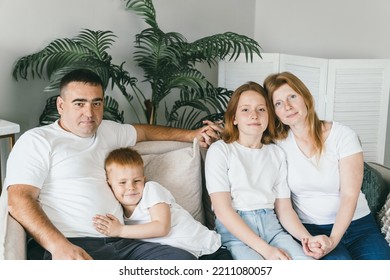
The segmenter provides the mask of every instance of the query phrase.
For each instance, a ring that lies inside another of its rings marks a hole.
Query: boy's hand
[[[106,216],[102,215],[96,215],[93,219],[93,224],[95,228],[98,232],[110,237],[119,237],[123,226],[118,219],[114,216],[110,214],[106,214]]]

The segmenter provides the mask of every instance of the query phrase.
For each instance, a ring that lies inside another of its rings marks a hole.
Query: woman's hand
[[[319,259],[323,257],[334,249],[334,244],[335,244],[331,238],[325,235],[318,235],[316,236],[307,238],[303,238],[301,242],[302,242],[303,249],[306,255],[310,256],[316,259]]]

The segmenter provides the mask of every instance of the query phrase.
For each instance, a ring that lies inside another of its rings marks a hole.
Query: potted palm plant
[[[178,96],[177,100],[170,109],[165,105],[165,117],[168,125],[190,128],[199,123],[199,118],[210,118],[223,112],[230,97],[231,92],[225,89],[214,87],[195,66],[196,63],[207,63],[210,67],[217,64],[219,60],[225,59],[234,60],[243,52],[248,62],[253,59],[253,54],[261,57],[259,44],[251,38],[231,32],[204,37],[191,43],[181,34],[176,32],[164,32],[159,28],[156,18],[156,13],[152,0],[125,0],[127,9],[143,17],[149,27],[136,35],[134,61],[144,70],[145,81],[150,83],[152,93],[151,100],[146,100],[148,111],[148,120],[151,125],[157,123],[157,110],[166,96],[176,93]]]
[[[222,88],[214,87],[196,67],[195,63],[206,63],[211,67],[217,64],[219,60],[225,59],[234,60],[243,52],[246,57],[247,61],[251,61],[254,55],[260,56],[260,46],[256,41],[246,36],[230,32],[205,37],[190,43],[182,34],[175,32],[162,32],[157,23],[155,9],[151,0],[123,0],[127,10],[134,12],[145,20],[148,27],[135,36],[135,45],[134,62],[143,69],[145,81],[149,83],[151,88],[151,99],[146,98],[137,85],[138,81],[124,69],[124,62],[119,65],[113,64],[111,55],[107,52],[116,37],[112,31],[96,31],[84,29],[74,38],[56,39],[39,52],[19,58],[14,67],[13,75],[15,79],[42,78],[49,78],[49,84],[44,90],[49,91],[56,90],[63,75],[71,70],[78,68],[87,68],[96,72],[102,79],[106,87],[117,88],[123,94],[133,110],[139,122],[146,122],[150,124],[162,123],[157,117],[157,112],[161,104],[168,95],[176,95],[172,106],[165,105],[165,113],[166,125],[185,128],[194,128],[200,124],[202,119],[220,119],[232,92]],[[118,111],[118,104],[113,98],[106,96],[105,105],[105,118],[123,122],[123,112]],[[48,124],[58,117],[53,97],[48,100],[40,121],[41,124]],[[141,106],[144,115],[138,116],[135,107]]]

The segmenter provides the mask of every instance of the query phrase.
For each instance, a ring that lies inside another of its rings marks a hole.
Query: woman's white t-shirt
[[[354,154],[362,152],[362,148],[357,135],[353,130],[337,122],[333,122],[330,132],[325,142],[325,148],[323,154],[318,161],[316,156],[309,158],[304,155],[299,148],[296,142],[292,131],[290,130],[287,138],[277,143],[285,152],[287,156],[288,180],[294,207],[303,223],[316,224],[334,224],[339,207],[340,199],[340,185],[339,160]],[[370,211],[366,200],[364,194],[360,192],[356,209],[353,220],[366,216]]]

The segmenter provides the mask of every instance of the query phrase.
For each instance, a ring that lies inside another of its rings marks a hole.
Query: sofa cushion
[[[380,211],[378,215],[378,216],[380,223],[381,231],[388,243],[390,243],[390,195],[388,195],[387,199],[384,205]]]
[[[386,199],[388,192],[388,188],[381,174],[377,170],[373,168],[368,164],[364,162],[364,176],[362,186],[362,191],[365,195],[370,209],[372,214],[376,216],[381,209]]]
[[[177,203],[185,209],[197,220],[205,225],[205,222],[202,199],[201,158],[198,141],[195,139],[193,143],[186,143],[171,141],[162,141],[140,142],[134,147],[141,155],[144,161],[146,179],[158,182],[169,190],[175,198]]]

